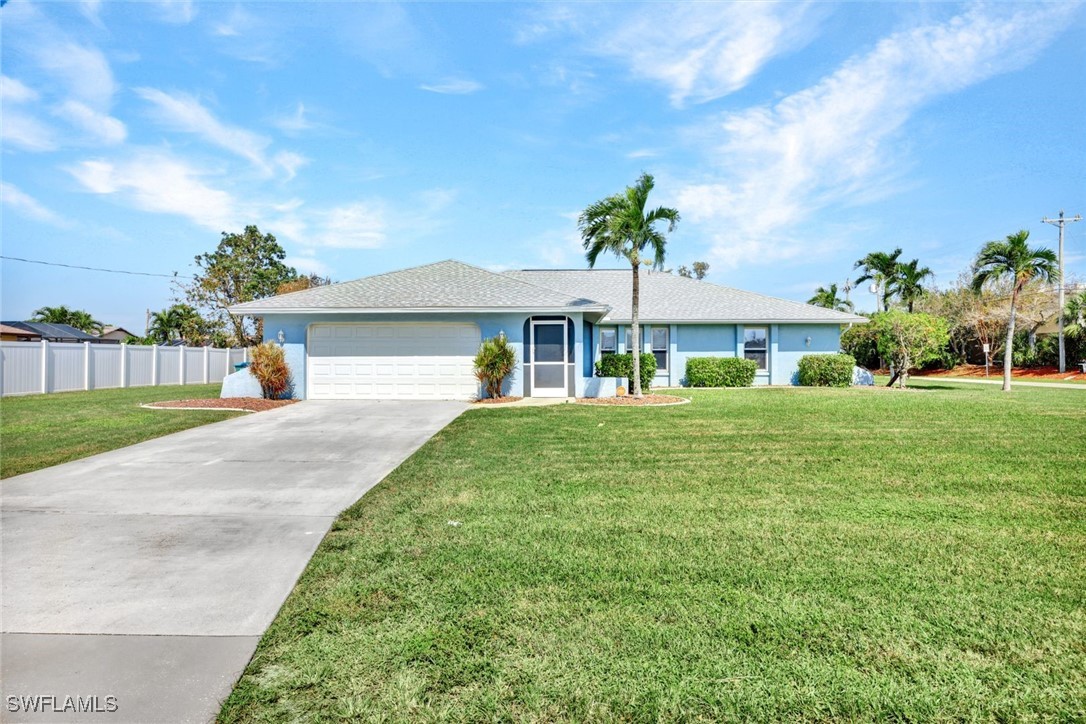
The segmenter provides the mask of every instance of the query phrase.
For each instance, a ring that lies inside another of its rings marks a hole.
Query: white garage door
[[[472,399],[477,395],[478,383],[473,373],[473,360],[481,341],[480,329],[474,324],[435,323],[431,324],[358,324],[318,324],[311,326],[309,334],[307,396],[312,399]]]

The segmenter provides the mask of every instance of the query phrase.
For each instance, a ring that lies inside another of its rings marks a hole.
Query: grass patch
[[[218,398],[221,384],[151,387],[4,397],[0,403],[0,477],[5,478],[100,453],[193,427],[230,418],[245,413],[216,411],[157,411],[138,407],[142,403],[181,399]]]
[[[1079,395],[1034,387],[1007,395],[984,385],[956,386],[901,393],[827,389],[691,391],[692,405],[631,410],[573,405],[469,411],[444,430],[336,521],[221,711],[220,721],[390,721],[961,720],[1082,720],[1086,715],[1086,419]]]

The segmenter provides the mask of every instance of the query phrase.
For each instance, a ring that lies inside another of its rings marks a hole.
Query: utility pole
[[[1059,213],[1058,219],[1050,219],[1046,216],[1042,218],[1042,222],[1057,226],[1059,230],[1059,249],[1058,253],[1059,263],[1058,298],[1058,347],[1059,353],[1058,366],[1061,374],[1066,372],[1064,329],[1064,321],[1063,316],[1065,301],[1064,263],[1064,229],[1066,224],[1083,220],[1080,214],[1067,219],[1062,208]]]
[[[850,303],[850,291],[854,288],[852,283],[850,279],[846,278],[844,282],[843,289],[845,295],[845,299],[846,303]]]

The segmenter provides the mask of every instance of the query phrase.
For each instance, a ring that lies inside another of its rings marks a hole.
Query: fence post
[[[121,350],[120,369],[120,381],[119,388],[127,388],[128,346],[126,343],[122,342],[120,346]]]
[[[183,343],[179,348],[179,384],[183,386],[185,383],[186,359],[186,348]]]
[[[155,343],[152,347],[152,363],[151,386],[157,386],[158,382],[158,345]]]
[[[41,348],[42,352],[41,357],[41,393],[45,394],[49,392],[49,343],[44,337],[41,341]]]
[[[247,346],[242,348],[243,354],[243,362],[248,362],[248,350]]]
[[[208,384],[210,380],[210,349],[206,344],[203,348],[203,383]]]
[[[83,387],[85,391],[89,391],[91,388],[91,350],[89,341],[84,341],[84,376]]]

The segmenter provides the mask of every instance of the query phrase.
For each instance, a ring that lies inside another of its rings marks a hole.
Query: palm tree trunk
[[[1010,316],[1004,354],[1003,391],[1011,391],[1011,373],[1013,357],[1013,340],[1015,328],[1016,316],[1016,305],[1019,288],[1017,283],[1012,292]]]
[[[632,374],[631,385],[632,393],[635,398],[643,397],[640,375],[640,358],[641,350],[639,316],[639,262],[632,263],[633,281],[632,304],[632,351]]]

